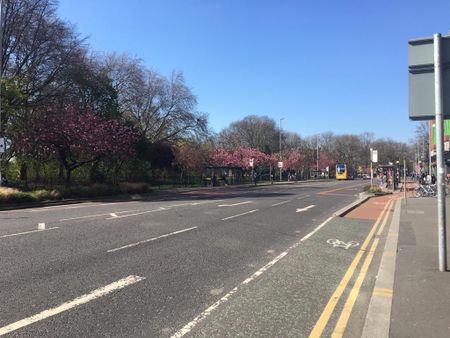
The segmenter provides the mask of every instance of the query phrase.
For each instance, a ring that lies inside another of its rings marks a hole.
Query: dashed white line
[[[282,202],[281,202],[271,205],[272,207],[277,206],[291,202],[291,200],[287,200]]]
[[[310,205],[310,206],[303,208],[297,208],[296,211],[297,213],[309,210],[310,209],[315,207],[315,205]]]
[[[224,218],[221,220],[223,221],[234,218],[238,217],[259,211],[259,209],[256,209],[243,213],[231,216]]]
[[[45,310],[37,314],[0,328],[0,336],[4,335],[34,323],[66,311],[78,306],[106,295],[112,292],[146,279],[143,277],[131,275],[127,277],[97,289],[89,293],[76,298],[70,301],[53,308]]]
[[[142,244],[157,240],[163,238],[171,236],[177,234],[185,232],[198,228],[196,225],[195,227],[193,227],[177,231],[166,234],[156,237],[144,240],[134,243],[129,244],[124,246],[113,249],[108,250],[107,252],[109,253],[114,252],[128,248],[136,246]]]
[[[221,204],[217,206],[219,207],[228,207],[242,205],[246,204],[253,203],[252,201],[244,201],[246,202],[242,202],[231,204]]]
[[[59,227],[51,227],[53,228],[49,228],[41,230],[40,229],[36,230],[27,231],[19,233],[9,234],[0,236],[0,239],[10,237],[23,235],[33,233],[42,232],[57,229],[59,229]]]
[[[311,196],[309,195],[304,195],[306,196],[301,196],[296,199],[299,200],[306,198]]]
[[[305,236],[299,241],[280,254],[274,259],[264,266],[257,271],[248,278],[243,281],[229,292],[197,316],[190,322],[183,327],[173,335],[172,334],[171,338],[180,338],[187,334],[198,324],[202,321],[206,319],[210,314],[222,304],[228,301],[231,296],[236,293],[239,289],[248,284],[266,271],[289,253],[293,249],[300,245],[304,241],[310,237],[328,223],[333,217],[330,217],[321,224],[315,228],[312,232]]]

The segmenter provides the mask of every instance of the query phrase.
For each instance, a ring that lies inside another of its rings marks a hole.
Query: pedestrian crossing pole
[[[443,95],[442,78],[441,55],[441,34],[434,34],[433,38],[434,46],[434,70],[435,104],[436,136],[436,151],[437,167],[438,219],[438,243],[439,265],[439,270],[442,272],[446,271],[447,265],[446,231],[446,212],[444,167],[443,140]]]

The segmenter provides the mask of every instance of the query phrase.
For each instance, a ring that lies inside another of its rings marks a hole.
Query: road
[[[265,326],[247,322],[228,330],[216,326],[232,318],[232,314],[221,311],[230,299],[242,307],[250,298],[244,294],[274,287],[262,277],[277,272],[278,262],[297,264],[296,270],[304,269],[305,276],[317,275],[317,283],[302,281],[302,285],[318,297],[302,296],[294,302],[305,306],[300,311],[305,313],[303,323],[296,323],[288,335],[308,336],[329,297],[353,258],[347,252],[334,255],[331,245],[323,244],[325,249],[319,253],[314,236],[304,241],[305,250],[311,250],[310,259],[299,264],[288,249],[299,245],[299,241],[316,229],[318,238],[327,239],[329,228],[316,228],[325,223],[334,212],[354,201],[366,182],[321,181],[250,188],[203,189],[165,195],[158,199],[120,202],[90,202],[68,205],[5,211],[0,213],[0,334],[13,337],[149,337],[181,335],[218,336],[227,331],[230,336],[242,334],[248,330],[256,334],[270,336],[270,331],[257,331]],[[345,236],[362,242],[371,224],[366,224],[356,231],[344,226],[336,228]],[[323,268],[329,258],[339,260],[335,268]],[[278,278],[291,271],[286,265],[280,265]],[[246,289],[241,286],[254,283],[261,287],[257,290]],[[45,230],[38,230],[38,223],[45,223]],[[253,308],[256,313],[262,309]]]

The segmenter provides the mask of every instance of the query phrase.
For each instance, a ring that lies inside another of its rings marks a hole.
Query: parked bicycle
[[[415,193],[416,197],[433,197],[437,195],[437,188],[436,184],[425,185],[423,184],[418,184],[415,189]]]

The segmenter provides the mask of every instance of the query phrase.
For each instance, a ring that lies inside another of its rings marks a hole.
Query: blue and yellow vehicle
[[[355,176],[355,171],[352,167],[347,165],[347,164],[342,163],[338,163],[336,166],[336,179],[339,180],[353,180]]]

